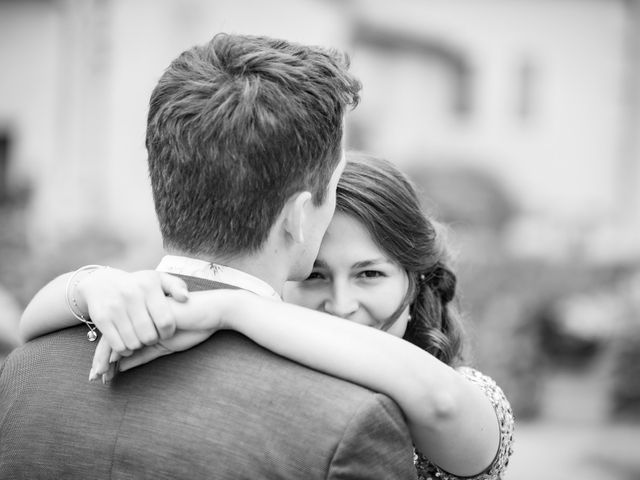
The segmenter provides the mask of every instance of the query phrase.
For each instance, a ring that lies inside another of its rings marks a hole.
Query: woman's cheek
[[[389,318],[393,315],[403,299],[403,294],[392,284],[388,284],[391,282],[382,282],[374,291],[370,292],[369,300],[370,312],[379,324],[383,324],[387,322]]]

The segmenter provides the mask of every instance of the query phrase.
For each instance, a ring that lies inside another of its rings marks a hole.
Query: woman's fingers
[[[100,331],[102,335],[101,341],[107,341],[112,349],[123,354],[127,349],[120,335],[119,331],[116,327],[112,319],[113,315],[118,315],[109,310],[98,307],[95,307],[91,313],[91,319]],[[125,315],[124,309],[120,315]]]
[[[124,344],[127,350],[133,351],[138,349],[142,347],[142,342],[138,337],[134,328],[132,320],[126,317],[116,323],[116,326]],[[120,353],[124,355],[124,352],[118,352]]]
[[[94,354],[91,371],[90,370],[89,380],[91,381],[95,380],[108,371],[112,350],[106,338],[102,337],[98,342]]]
[[[176,324],[169,301],[185,302],[189,297],[185,282],[177,276],[151,270],[129,273],[113,269],[87,282],[84,288],[91,318],[111,346],[113,350],[123,356],[127,356],[144,345],[152,345],[161,339],[167,339],[175,332]]]
[[[140,307],[136,307],[136,302],[143,305],[144,298],[112,296],[104,299],[91,310],[91,318],[101,332],[107,339],[114,350],[120,354],[124,355],[133,350],[140,348],[142,344],[137,335],[133,325],[133,321],[129,316],[128,310],[142,310],[146,315],[146,309],[144,306]]]
[[[134,304],[129,307],[128,314],[133,330],[138,341],[143,345],[151,345],[157,343],[159,338],[158,331],[155,324],[155,317],[150,316],[147,305],[150,299],[154,294],[150,292],[146,299],[141,297],[141,301]],[[161,292],[159,292],[154,295],[160,295],[164,298]]]
[[[147,363],[162,356],[170,354],[172,352],[162,347],[160,343],[152,346],[146,346],[135,352],[132,356],[122,359],[119,364],[119,371],[123,372],[136,367]]]
[[[159,276],[161,287],[164,293],[170,296],[177,301],[182,303],[188,301],[189,293],[186,284],[182,279],[174,275],[161,272],[156,272]]]
[[[132,323],[134,319],[130,318],[129,311],[146,313],[144,291],[139,287],[137,277],[132,274],[114,269],[105,269],[105,272],[96,272],[95,278],[88,278],[84,287],[83,291],[91,319],[116,352],[125,355],[134,349],[139,348],[142,344]]]
[[[163,339],[169,338],[175,331],[175,320],[169,305],[168,294],[173,299],[183,302],[187,300],[188,294],[184,281],[173,275],[155,271],[139,272],[139,284],[141,291],[138,297],[142,299],[142,303],[131,304],[133,308],[128,309],[139,339],[146,345],[151,345],[157,342],[158,338]]]
[[[109,363],[112,364],[117,362],[122,358],[124,358],[121,355],[116,352],[112,351],[109,358]]]
[[[92,365],[89,376],[89,381],[93,381],[102,378],[103,384],[111,380],[115,374],[117,369],[117,363],[122,357],[111,349],[106,339],[102,338],[98,343],[95,350]]]
[[[155,291],[148,294],[146,306],[148,313],[151,318],[159,336],[163,340],[171,337],[174,333],[176,329],[176,320],[172,309],[169,304],[172,300],[165,296],[163,292]]]

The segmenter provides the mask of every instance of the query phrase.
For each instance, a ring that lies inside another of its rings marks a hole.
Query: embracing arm
[[[217,290],[191,293],[187,303],[171,305],[178,329],[189,330],[230,329],[240,332],[271,351],[310,367],[361,385],[387,395],[395,400],[404,413],[416,447],[434,463],[450,473],[461,476],[470,476],[482,471],[492,462],[499,445],[499,429],[494,409],[490,401],[479,388],[459,373],[416,346],[382,331],[294,305],[266,299],[244,291]]]
[[[187,300],[188,294],[185,283],[176,276],[150,270],[131,273],[109,267],[103,267],[88,269],[84,268],[58,276],[42,288],[27,305],[20,320],[19,331],[22,340],[26,341],[51,332],[80,324],[80,320],[74,317],[70,310],[68,296],[73,298],[73,307],[78,313],[91,320],[106,339],[110,347],[120,355],[129,355],[131,351],[169,337],[175,332],[175,322],[170,313],[168,295],[179,302]]]
[[[69,272],[59,276],[54,279],[42,288],[32,299],[28,304],[25,309],[20,320],[19,329],[20,336],[23,341],[27,341],[50,332],[79,324],[79,321],[71,315],[65,300],[65,292],[67,283],[73,272]]]

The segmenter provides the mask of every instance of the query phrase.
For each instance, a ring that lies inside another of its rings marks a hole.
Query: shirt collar
[[[176,274],[191,276],[214,281],[231,285],[250,291],[258,295],[281,300],[279,294],[268,284],[264,281],[252,275],[233,268],[189,257],[170,255],[165,255],[155,270]]]

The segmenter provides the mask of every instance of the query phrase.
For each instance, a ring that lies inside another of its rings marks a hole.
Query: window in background
[[[473,104],[472,91],[472,70],[467,58],[462,52],[454,46],[448,44],[445,39],[429,36],[428,34],[411,32],[384,26],[374,25],[362,22],[355,25],[354,32],[354,43],[361,47],[367,47],[377,51],[383,60],[386,56],[412,55],[417,62],[431,65],[439,63],[450,74],[449,79],[452,84],[454,93],[451,97],[450,109],[453,114],[460,118],[467,117],[472,111]]]

